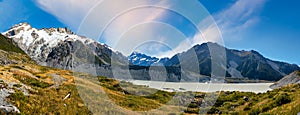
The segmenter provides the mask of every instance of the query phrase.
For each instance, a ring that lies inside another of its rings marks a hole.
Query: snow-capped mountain
[[[87,39],[86,39],[76,35],[72,33],[69,29],[65,28],[52,28],[44,29],[38,30],[40,29],[33,28],[27,23],[21,23],[19,24],[14,26],[6,32],[2,34],[6,36],[13,39],[18,45],[24,51],[31,57],[40,64],[43,65],[47,65],[44,62],[46,61],[47,57],[51,51],[53,47],[57,46],[60,43],[67,41],[76,41],[80,40],[81,42],[90,43],[94,41]]]
[[[106,45],[85,37],[77,35],[72,32],[67,28],[50,28],[38,29],[31,27],[31,25],[27,23],[21,23],[14,26],[7,31],[2,34],[16,42],[18,46],[34,60],[39,64],[44,66],[48,66],[66,69],[71,69],[72,67],[84,62],[85,63],[89,63],[90,61],[95,62],[100,66],[106,66],[110,65],[110,57],[113,53],[123,59],[123,55],[117,52],[114,52],[111,48]]]
[[[128,60],[130,64],[131,65],[146,66],[164,66],[164,63],[168,61],[170,59],[168,58],[158,58],[149,56],[145,54],[134,51],[128,58]]]

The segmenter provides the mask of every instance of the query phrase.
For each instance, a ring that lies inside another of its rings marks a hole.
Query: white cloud
[[[232,38],[241,31],[248,29],[259,22],[259,15],[260,11],[263,7],[266,2],[266,0],[237,0],[233,5],[228,8],[223,10],[216,14],[214,14],[214,17],[224,36],[225,35],[227,39],[227,37],[231,37]]]
[[[107,42],[105,43],[112,45],[112,47],[115,47],[116,43],[120,40],[119,38],[121,37],[132,29],[138,26],[149,23],[155,23],[154,21],[159,18],[162,18],[162,14],[166,11],[162,9],[152,8],[142,8],[144,9],[132,10],[127,12],[123,14],[114,20],[113,21],[108,27],[104,34],[104,35],[103,39]],[[129,37],[133,37],[136,39],[143,39],[145,42],[146,38],[142,36],[153,36],[154,33],[155,35],[155,31],[156,31],[154,26],[149,25],[147,28],[144,28],[139,31],[135,32],[136,33],[131,32],[132,35],[128,35]],[[128,40],[130,42],[134,42],[129,40]],[[153,41],[154,39],[154,38],[152,39]],[[127,44],[125,43],[124,43],[122,44]],[[151,41],[151,38],[149,38],[150,39]]]
[[[37,0],[35,1],[40,8],[52,14],[58,18],[61,21],[72,28],[77,28],[79,25],[82,19],[83,19],[90,9],[92,7],[101,0],[83,0],[85,1],[79,0]]]
[[[52,14],[68,26],[69,26],[73,29],[77,30],[78,34],[82,35],[98,40],[98,38],[102,37],[100,41],[105,41],[105,43],[114,48],[117,44],[121,35],[128,31],[136,26],[142,25],[146,23],[150,23],[155,20],[162,17],[162,16],[165,11],[163,8],[167,8],[169,3],[166,1],[159,1],[137,0],[124,1],[116,0],[88,0],[83,2],[82,0],[37,0],[37,5],[44,10]],[[155,34],[155,29],[148,27],[138,33],[132,33],[135,34],[145,34],[142,36],[150,36],[151,34]],[[148,5],[159,5],[164,7],[160,8],[150,7],[143,7]],[[128,44],[135,41],[126,41],[122,44]],[[131,35],[140,37],[143,35]],[[134,40],[137,41],[142,41],[140,40]],[[147,39],[139,38],[145,40]],[[100,33],[104,31],[104,33]]]
[[[209,16],[200,22],[198,26],[200,27],[200,32],[196,33],[194,37],[192,38],[187,39],[181,42],[177,47],[172,50],[174,51],[163,52],[159,52],[160,57],[170,57],[177,53],[178,52],[183,52],[195,45],[197,44],[201,44],[207,42],[215,42],[224,45],[222,36],[229,37],[231,38],[241,31],[248,29],[259,22],[259,17],[257,16],[264,5],[266,1],[267,0],[238,0],[231,6],[213,15],[215,19],[216,23],[210,18],[213,18]],[[214,25],[217,24],[218,26]]]
[[[265,0],[238,0],[231,6],[213,15],[216,21],[215,23],[211,16],[206,16],[203,12],[188,12],[186,11],[180,12],[188,15],[193,18],[190,20],[199,19],[194,16],[200,16],[201,13],[205,17],[199,22],[197,22],[199,28],[201,32],[197,33],[194,37],[187,39],[179,34],[173,34],[177,32],[172,28],[166,30],[167,25],[161,23],[161,26],[157,26],[157,19],[164,18],[165,10],[158,8],[152,8],[146,7],[136,10],[136,6],[157,5],[162,6],[167,9],[173,5],[178,9],[183,9],[179,7],[186,7],[190,6],[196,8],[197,6],[192,6],[188,2],[184,3],[178,0],[153,1],[141,0],[122,1],[118,0],[105,0],[103,3],[102,0],[87,0],[83,2],[80,0],[37,0],[37,4],[46,11],[54,15],[64,23],[74,29],[78,29],[79,34],[87,36],[91,38],[98,39],[100,36],[104,28],[108,27],[103,34],[103,40],[107,44],[127,55],[128,55],[129,51],[134,49],[136,46],[148,41],[149,40],[155,40],[168,44],[172,51],[166,52],[159,52],[158,50],[157,56],[162,57],[170,57],[176,53],[185,51],[194,45],[203,43],[204,42],[215,42],[223,44],[222,37],[218,27],[215,25],[217,23],[220,28],[221,32],[226,35],[234,35],[233,33],[246,29],[257,23],[259,19],[257,11],[261,9],[265,2]],[[151,49],[161,49],[157,46],[153,45]],[[148,25],[147,24],[155,22],[156,24]],[[163,37],[165,39],[159,39],[159,37]],[[85,23],[80,26],[81,22]],[[84,17],[89,13],[88,17]],[[167,30],[171,31],[168,34]]]

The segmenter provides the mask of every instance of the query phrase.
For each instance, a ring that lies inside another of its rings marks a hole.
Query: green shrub
[[[22,82],[22,83],[36,87],[42,88],[46,88],[51,86],[54,84],[51,84],[41,81],[38,80],[27,76],[24,76],[14,75],[14,77]]]
[[[191,108],[198,108],[198,105],[195,103],[191,103],[191,105],[190,103],[188,107]]]
[[[5,82],[2,80],[0,80],[0,84],[4,84]]]
[[[13,86],[19,88],[23,86],[19,84],[14,84]]]
[[[250,111],[249,114],[250,115],[258,115],[262,112],[258,109],[254,109]]]
[[[287,93],[282,93],[284,94],[281,94],[275,98],[275,102],[276,106],[280,106],[284,104],[290,103],[291,101],[291,99]]]
[[[23,94],[24,93],[17,91],[19,92],[16,92],[12,94],[7,98],[9,98],[13,100],[20,100],[26,102],[28,102],[28,97]]]

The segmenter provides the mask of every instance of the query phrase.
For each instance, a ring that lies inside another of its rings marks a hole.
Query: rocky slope
[[[15,45],[13,41],[7,38],[0,34],[0,65],[13,64],[15,64],[27,62],[34,63],[30,58],[29,56],[23,54],[25,54],[19,47]]]
[[[37,64],[14,64],[8,65],[0,66],[0,114],[13,114],[17,113],[24,114],[75,114],[84,113],[88,115],[89,111],[79,96],[76,87],[73,75],[71,71],[55,69],[36,65]],[[72,93],[71,97],[65,100],[62,99],[68,94],[68,91]]]
[[[68,69],[73,69],[80,66],[86,68],[96,67],[102,69],[110,66],[111,60],[110,56],[114,54],[117,58],[114,63],[118,63],[122,64],[126,57],[121,54],[117,52],[114,52],[111,48],[104,44],[99,43],[91,39],[81,36],[77,35],[72,32],[67,28],[46,28],[40,29],[32,28],[30,24],[26,23],[21,23],[14,26],[7,31],[3,33],[6,37],[10,38],[27,54],[40,65],[53,67],[57,68]],[[82,70],[82,68],[78,68],[80,69],[75,70]]]
[[[279,88],[287,85],[296,84],[300,84],[300,71],[296,71],[286,76],[277,82],[273,85],[269,86],[274,89],[276,88]]]
[[[226,77],[237,78],[244,78],[260,80],[276,81],[279,80],[285,76],[296,70],[300,70],[298,66],[294,64],[290,64],[283,62],[274,61],[266,58],[259,53],[255,51],[242,51],[230,49],[225,48],[226,52],[227,60],[226,70],[227,72]],[[166,62],[167,67],[168,66],[180,66],[180,63],[184,63],[188,65],[192,64],[194,62],[183,61],[185,62],[179,62],[178,57],[183,57],[185,61],[186,60],[189,60],[190,54],[190,52],[195,51],[197,56],[200,70],[200,74],[210,76],[211,70],[211,57],[208,46],[213,47],[223,47],[215,43],[205,43],[203,44],[194,46],[194,47],[186,52],[181,53],[176,55]],[[221,66],[223,65],[218,65]]]
[[[0,34],[0,104],[1,102],[0,109],[0,114],[2,114],[2,112],[7,113],[20,113],[20,111],[16,106],[9,102],[8,102],[6,98],[15,93],[16,93],[15,90],[20,90],[25,95],[29,95],[28,91],[30,90],[30,87],[26,87],[25,85],[17,85],[20,87],[15,87],[17,84],[17,82],[11,78],[11,75],[13,75],[8,72],[10,71],[12,72],[16,70],[3,70],[8,68],[3,68],[4,65],[18,64],[25,63],[29,64],[33,64],[36,63],[32,61],[29,56],[26,55],[19,47],[15,45],[13,41],[12,41]]]

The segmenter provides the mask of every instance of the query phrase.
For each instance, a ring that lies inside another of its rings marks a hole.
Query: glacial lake
[[[273,89],[270,88],[270,86],[274,83],[205,83],[185,82],[169,82],[153,81],[133,80],[129,81],[127,81],[137,85],[142,85],[147,86],[150,88],[172,92],[181,92],[185,91],[202,92],[208,92],[227,91],[237,91],[244,92],[263,93]]]

